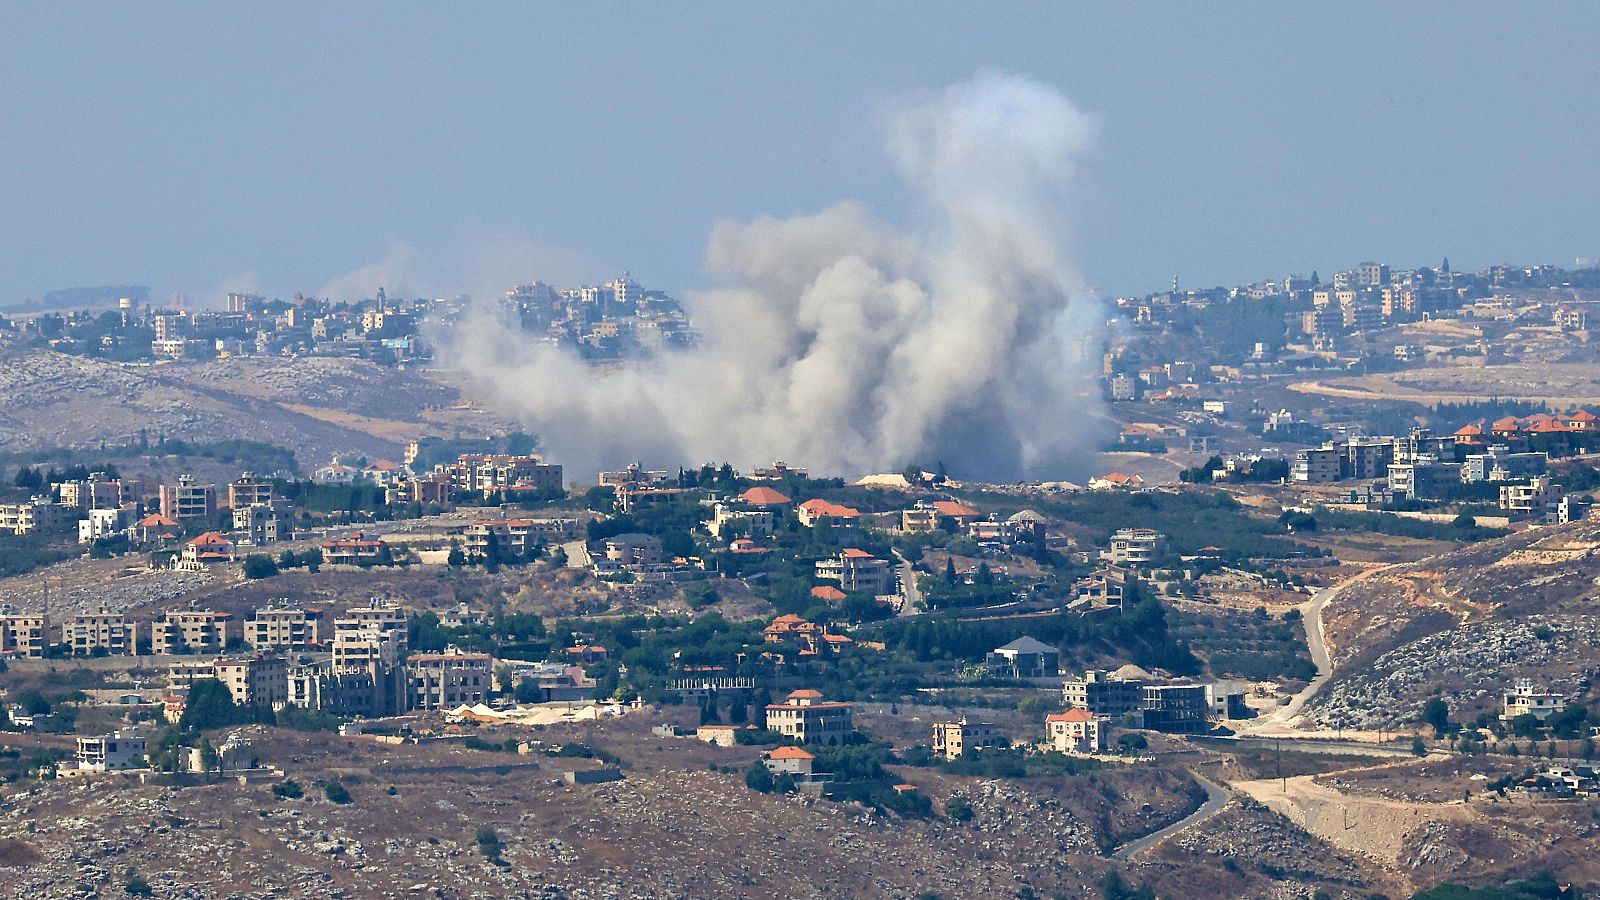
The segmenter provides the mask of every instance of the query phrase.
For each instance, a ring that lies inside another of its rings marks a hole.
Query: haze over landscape
[[[1585,44],[1600,15],[1591,4],[1536,5],[1502,17],[1474,4],[1277,4],[1268,16],[1250,7],[1014,5],[1002,11],[950,4],[816,11],[710,3],[684,9],[394,5],[272,8],[223,3],[145,7],[6,5],[0,30],[18,36],[0,55],[0,150],[11,174],[0,186],[0,208],[22,212],[0,221],[0,302],[19,302],[53,289],[93,284],[148,284],[158,299],[181,291],[200,303],[228,289],[367,297],[381,283],[396,295],[495,295],[521,277],[576,283],[624,269],[675,292],[710,286],[703,249],[716,222],[805,214],[852,197],[903,229],[917,205],[878,150],[884,107],[997,66],[1059,89],[1101,124],[1098,145],[1084,160],[1069,233],[1084,281],[1109,294],[1155,291],[1177,274],[1190,287],[1233,283],[1288,266],[1329,271],[1351,259],[1379,257],[1421,266],[1450,253],[1459,267],[1528,260],[1567,264],[1600,251],[1590,211],[1600,204],[1600,184],[1590,163],[1600,121],[1600,64]]]

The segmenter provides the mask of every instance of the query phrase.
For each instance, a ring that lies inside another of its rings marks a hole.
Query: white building
[[[112,734],[78,738],[76,759],[79,770],[93,772],[122,771],[147,767],[146,738],[135,729],[123,729]]]

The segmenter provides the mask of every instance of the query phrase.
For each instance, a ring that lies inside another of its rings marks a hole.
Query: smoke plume
[[[721,288],[683,298],[703,338],[700,348],[614,369],[594,371],[572,354],[543,344],[509,324],[495,305],[482,304],[440,340],[440,362],[458,369],[484,399],[537,432],[550,456],[578,472],[638,459],[660,466],[727,460],[743,466],[781,459],[821,474],[856,474],[944,462],[952,475],[995,479],[1075,477],[1083,471],[1095,401],[1081,353],[1069,351],[1101,319],[1096,303],[1069,299],[1084,291],[1064,252],[1066,230],[1062,211],[1079,160],[1094,138],[1095,122],[1060,94],[1026,77],[986,74],[895,108],[887,118],[887,153],[915,202],[910,229],[892,228],[852,201],[807,216],[715,225],[705,261]]]

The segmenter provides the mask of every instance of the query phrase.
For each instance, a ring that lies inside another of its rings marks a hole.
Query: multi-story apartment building
[[[997,725],[986,723],[972,722],[964,718],[954,722],[937,722],[933,724],[932,750],[934,754],[948,760],[953,760],[969,752],[994,747],[1005,747],[1009,742]]]
[[[87,480],[64,481],[54,486],[62,506],[80,510],[88,510],[114,508],[134,498],[125,498],[123,484],[119,481],[112,480],[104,473],[92,473]]]
[[[1101,559],[1109,564],[1121,566],[1149,566],[1165,553],[1165,537],[1154,529],[1142,528],[1118,529],[1111,537],[1108,548],[1100,553]]]
[[[293,539],[293,510],[288,500],[279,499],[261,502],[234,506],[232,510],[233,531],[240,542],[258,546],[275,543],[279,541]]]
[[[1071,709],[1083,709],[1099,716],[1115,717],[1139,709],[1143,702],[1145,681],[1133,678],[1125,678],[1102,670],[1089,670],[1080,678],[1069,679],[1064,683],[1063,692],[1064,705]]]
[[[152,649],[156,654],[217,653],[224,649],[228,639],[228,613],[208,610],[175,610],[162,613],[152,623]]]
[[[250,656],[218,658],[214,664],[215,677],[229,689],[235,704],[242,707],[277,708],[285,704],[288,696],[287,678],[288,666],[283,657],[273,654],[256,653]]]
[[[42,658],[48,646],[48,624],[44,615],[24,614],[0,614],[0,653],[26,658]]]
[[[468,653],[451,646],[444,653],[414,654],[406,659],[405,666],[408,683],[408,708],[422,710],[450,709],[460,705],[483,703],[487,698],[492,682],[491,657],[484,653]]]
[[[1564,488],[1560,485],[1552,483],[1548,475],[1539,475],[1526,484],[1508,484],[1500,486],[1499,495],[1499,508],[1514,515],[1523,516],[1544,516],[1548,508],[1560,502],[1565,494]]]
[[[244,624],[244,640],[257,650],[278,649],[293,651],[308,651],[322,645],[322,610],[318,608],[269,608],[256,609]]]
[[[52,530],[60,526],[67,518],[61,507],[48,497],[33,497],[29,501],[15,504],[0,504],[0,532],[7,532],[17,535],[23,535]]]
[[[879,595],[891,594],[894,589],[894,575],[889,562],[858,548],[845,548],[836,557],[820,560],[815,565],[816,578],[839,582],[841,589],[847,592],[859,591]]]
[[[121,612],[113,612],[108,608],[102,607],[95,611],[74,614],[63,626],[62,641],[69,646],[71,654],[79,656],[100,655],[134,655],[137,651],[137,626]]]
[[[273,485],[270,479],[261,479],[251,472],[244,472],[238,479],[228,484],[227,492],[229,508],[234,509],[260,504],[269,504],[273,498]]]
[[[822,693],[812,690],[795,690],[788,695],[783,703],[769,705],[766,709],[766,723],[768,729],[802,743],[835,745],[843,743],[853,734],[851,704],[839,702],[824,702]]]
[[[449,477],[454,489],[492,494],[511,488],[523,488],[535,491],[561,491],[564,486],[562,465],[545,464],[541,457],[534,455],[464,454],[453,463],[438,465],[433,472]]]
[[[178,484],[162,485],[159,493],[161,514],[171,519],[178,520],[189,518],[213,518],[217,511],[217,494],[215,486],[199,484],[192,475],[180,476]]]

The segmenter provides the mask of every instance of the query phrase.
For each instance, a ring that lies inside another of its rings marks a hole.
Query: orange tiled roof
[[[840,601],[846,599],[847,595],[842,591],[837,588],[829,586],[821,586],[811,589],[810,594],[812,597],[826,601]]]
[[[1061,713],[1054,713],[1047,716],[1047,721],[1052,722],[1086,722],[1094,719],[1095,717],[1089,710],[1075,708]]]
[[[821,699],[824,695],[813,689],[798,689],[787,695],[787,699]]]
[[[758,486],[749,489],[740,495],[740,499],[749,504],[759,506],[785,505],[791,502],[791,498],[774,489],[764,486]]]
[[[798,747],[786,746],[780,746],[769,752],[768,757],[775,760],[815,760],[814,755]]]
[[[980,514],[978,510],[964,504],[952,501],[937,501],[932,504],[935,510],[942,515],[954,518],[974,517]]]
[[[858,548],[847,548],[841,551],[841,556],[848,558],[862,559],[873,558],[872,554]]]

